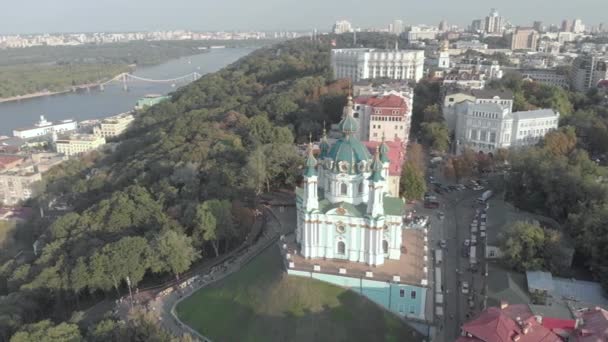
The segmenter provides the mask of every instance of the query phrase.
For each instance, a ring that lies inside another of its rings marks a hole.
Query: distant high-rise
[[[504,27],[503,18],[499,16],[498,11],[494,8],[491,9],[490,15],[486,17],[485,24],[486,32],[490,34],[501,34],[503,31]]]
[[[582,33],[585,31],[585,27],[581,19],[575,19],[573,23],[572,32],[577,33]]]
[[[561,28],[561,32],[572,32],[572,21],[568,20],[569,19],[564,19],[562,22]]]
[[[537,49],[538,39],[538,32],[532,28],[524,28],[518,27],[512,35],[511,46],[511,50],[531,50],[535,51]]]
[[[542,21],[534,21],[533,23],[533,27],[536,31],[541,32],[543,32],[543,25]]]
[[[395,34],[400,35],[402,32],[403,34],[404,28],[403,21],[401,20],[394,20],[393,25],[392,23],[392,28],[391,32]]]
[[[595,87],[600,81],[608,79],[608,57],[588,54],[589,55],[581,55],[574,60],[571,72],[571,80],[573,89],[577,91],[583,92]]]
[[[350,22],[345,20],[339,20],[338,22],[337,20],[333,27],[333,33],[338,34],[350,32],[354,32],[352,26]]]
[[[441,20],[439,24],[439,30],[440,32],[444,32],[449,30],[447,21],[445,20]]]
[[[474,32],[484,32],[486,29],[485,22],[486,24],[485,20],[480,19],[476,19],[475,21],[474,19],[471,25],[471,31]]]

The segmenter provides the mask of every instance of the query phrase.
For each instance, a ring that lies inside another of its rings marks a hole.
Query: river
[[[129,83],[129,91],[124,91],[121,84],[115,82],[105,86],[104,91],[93,89],[89,92],[84,91],[36,98],[12,102],[0,103],[0,135],[12,135],[12,129],[31,126],[38,121],[39,115],[44,115],[48,121],[53,121],[68,119],[74,119],[78,121],[101,118],[131,110],[138,99],[148,94],[166,94],[176,90],[169,84],[147,83],[139,82]],[[159,65],[137,69],[133,74],[140,77],[152,79],[169,79],[195,72],[202,74],[214,72],[222,68],[253,51],[253,48],[227,48],[225,49],[214,49],[207,53],[191,56],[169,61]]]

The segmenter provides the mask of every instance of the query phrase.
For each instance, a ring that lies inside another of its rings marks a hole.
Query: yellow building
[[[59,153],[66,154],[64,155],[68,156],[76,155],[88,152],[94,150],[98,148],[106,143],[105,137],[95,135],[87,134],[79,134],[77,135],[73,135],[66,139],[60,139],[55,142],[57,151]]]
[[[99,126],[94,128],[94,134],[105,138],[114,137],[119,135],[123,133],[128,127],[134,119],[133,115],[129,114],[122,114],[115,116],[102,120]]]

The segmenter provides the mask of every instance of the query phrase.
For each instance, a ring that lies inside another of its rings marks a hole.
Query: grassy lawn
[[[210,287],[200,290],[177,306],[177,313],[181,320],[214,341],[395,341],[419,341],[423,339],[406,325],[365,298],[345,289],[315,280],[288,276],[282,270],[281,258],[278,249],[273,246],[260,255],[239,272]]]

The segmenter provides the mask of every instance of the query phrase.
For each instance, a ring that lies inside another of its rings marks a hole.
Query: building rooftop
[[[290,255],[288,262],[293,262],[294,264],[292,269],[296,270],[313,272],[315,265],[320,266],[320,271],[315,272],[358,278],[365,278],[370,280],[385,281],[394,281],[394,276],[400,277],[399,283],[408,284],[418,286],[426,286],[427,275],[424,269],[427,265],[424,257],[426,254],[424,247],[424,234],[422,230],[408,229],[404,229],[402,236],[402,252],[399,260],[391,260],[385,259],[384,265],[378,266],[372,266],[361,263],[338,259],[307,259],[298,254],[297,250],[297,246],[294,241],[287,243],[288,252]],[[373,272],[373,277],[366,277],[366,272]],[[346,274],[340,274],[340,268],[346,269]]]
[[[508,305],[501,307],[491,307],[482,312],[475,318],[462,326],[462,330],[469,335],[458,338],[456,342],[510,342],[514,341],[523,342],[562,342],[561,338],[550,330],[539,323],[533,315],[527,305]]]
[[[582,324],[577,329],[574,341],[579,342],[597,342],[608,341],[608,311],[605,310],[598,307],[592,309],[581,314]]]
[[[23,156],[9,155],[0,155],[0,170],[5,168],[7,167],[14,166],[24,159],[24,157]]]
[[[503,99],[509,100],[513,100],[514,96],[513,92],[509,90],[489,89],[481,89],[463,90],[459,89],[451,92],[448,94],[454,94],[461,93],[468,94],[477,98],[478,99],[492,99],[496,97]]]
[[[367,105],[372,107],[383,108],[402,108],[407,111],[408,107],[406,101],[402,97],[395,95],[391,95],[385,96],[380,95],[376,96],[361,96],[356,98],[355,101],[356,104]]]
[[[539,110],[524,111],[514,112],[511,114],[514,118],[518,118],[520,120],[535,119],[552,118],[559,114],[552,109],[537,109]]]
[[[385,143],[389,148],[388,157],[390,161],[389,166],[389,176],[400,176],[401,174],[402,168],[406,155],[405,149],[402,142],[398,139],[394,141],[385,141]],[[375,152],[376,148],[382,142],[370,141],[366,141],[362,143],[364,143],[370,152],[370,154]]]
[[[530,303],[530,299],[526,290],[526,283],[524,275],[517,273],[508,271],[491,264],[489,266],[487,281],[488,287],[488,305],[499,305],[501,301],[506,301],[515,304],[526,304]]]
[[[538,290],[545,291],[549,292],[553,290],[553,280],[551,272],[535,271],[526,271],[526,275],[528,287],[531,290]]]

